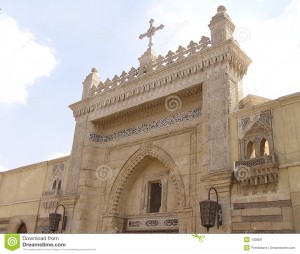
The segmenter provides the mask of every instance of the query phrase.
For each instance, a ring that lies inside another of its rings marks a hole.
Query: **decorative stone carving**
[[[191,41],[186,50],[183,46],[179,46],[176,52],[169,51],[165,57],[162,56],[156,57],[151,48],[150,48],[139,58],[140,64],[140,68],[145,68],[144,71],[140,72],[133,67],[131,69],[127,74],[124,70],[119,78],[116,74],[111,82],[108,78],[104,83],[107,89],[96,89],[92,87],[91,88],[90,96],[93,96],[97,94],[101,93],[105,91],[109,88],[115,87],[119,85],[119,81],[122,80],[122,84],[123,83],[144,74],[149,70],[156,70],[167,65],[171,63],[176,62],[193,55],[196,53],[208,48],[211,43],[209,38],[203,35],[201,39],[198,43]],[[102,83],[101,81],[97,87],[103,87]]]
[[[148,231],[155,230],[178,230],[179,227],[177,218],[172,216],[156,217],[152,216],[154,217],[147,217],[141,218],[137,217],[128,219],[126,225],[126,231],[145,231],[150,230]]]
[[[141,133],[150,131],[155,129],[173,125],[174,124],[181,122],[190,120],[201,116],[201,107],[200,107],[193,110],[180,114],[170,117],[158,120],[152,121],[154,122],[141,124],[140,125],[119,131],[109,135],[90,134],[90,140],[94,141],[95,142],[104,143],[117,140],[124,138]]]
[[[246,195],[251,193],[254,194],[260,192],[276,191],[278,179],[278,167],[276,154],[274,153],[273,134],[271,119],[271,111],[262,111],[240,119],[238,125],[238,132],[240,149],[240,160],[234,162],[234,175],[240,192]],[[266,152],[264,146],[267,141],[268,147]]]
[[[258,192],[265,193],[270,191],[272,192],[276,191],[278,180],[278,169],[275,164],[270,163],[265,165],[255,166],[250,167],[243,165],[237,166],[234,171],[234,175],[240,192],[245,195],[260,193]]]
[[[51,195],[60,195],[61,193],[62,182],[64,173],[64,168],[65,166],[62,162],[61,164],[57,164],[53,166],[52,171],[51,179],[50,179],[48,187],[48,191],[43,194],[44,195],[50,195],[51,192]],[[60,186],[58,189],[58,185],[60,184]],[[55,187],[54,189],[54,185],[55,183]]]

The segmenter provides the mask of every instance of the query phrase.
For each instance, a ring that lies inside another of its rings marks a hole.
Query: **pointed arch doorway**
[[[177,171],[176,165],[171,157],[164,151],[156,146],[149,149],[141,149],[132,156],[122,168],[114,183],[109,196],[108,211],[106,218],[109,221],[103,224],[109,227],[102,231],[114,231],[126,233],[179,233],[179,221],[175,210],[180,210],[185,204],[185,198],[183,184],[180,174]]]

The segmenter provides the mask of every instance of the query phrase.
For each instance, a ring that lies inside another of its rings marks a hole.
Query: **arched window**
[[[57,190],[61,190],[61,184],[62,184],[61,180],[59,180]]]
[[[27,228],[25,223],[23,222],[22,222],[18,229],[17,233],[23,233],[21,234],[27,233]]]
[[[263,138],[260,143],[260,155],[261,157],[264,156],[270,155],[269,145],[268,141],[264,138]]]
[[[247,159],[255,158],[255,147],[253,142],[251,141],[249,141],[247,145]]]
[[[56,190],[56,179],[53,183],[52,188],[52,190]]]

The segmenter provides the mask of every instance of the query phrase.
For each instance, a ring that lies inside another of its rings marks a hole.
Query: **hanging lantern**
[[[58,231],[59,227],[59,222],[60,224],[61,217],[63,217],[62,222],[61,234],[63,229],[64,230],[66,226],[66,222],[67,216],[65,216],[65,207],[62,205],[58,205],[57,207],[56,205],[55,211],[54,213],[50,213],[49,216],[49,230],[50,230],[54,233],[56,231]],[[63,216],[61,214],[57,213],[57,209],[60,206],[64,207],[63,208]]]
[[[218,204],[218,194],[216,189],[212,187],[209,189],[208,196],[208,200],[202,201],[198,204],[200,204],[201,222],[202,226],[206,227],[208,232],[209,230],[209,228],[214,227],[216,218],[217,216],[217,224],[219,229],[219,225],[222,225],[222,213],[221,206],[222,205]],[[211,190],[214,190],[216,194],[217,198],[217,201],[214,201],[210,200],[210,194]]]
[[[61,217],[61,214],[54,212],[56,213],[50,213],[49,216],[49,229],[53,232],[58,231],[60,221]]]

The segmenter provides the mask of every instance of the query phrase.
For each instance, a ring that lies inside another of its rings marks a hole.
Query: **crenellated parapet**
[[[186,48],[181,46],[174,52],[170,51],[164,56],[159,55],[156,60],[149,62],[137,68],[132,67],[128,72],[123,71],[120,76],[116,75],[111,79],[107,78],[103,83],[101,80],[99,84],[93,84],[90,89],[90,97],[106,92],[110,90],[128,83],[140,77],[168,66],[172,64],[193,56],[202,51],[210,47],[210,40],[208,37],[202,36],[201,40],[197,43],[192,40]],[[178,77],[185,74],[181,73],[178,73]],[[209,64],[203,62],[203,66]],[[144,53],[146,54],[149,49]],[[171,78],[175,79],[175,76]]]
[[[243,52],[234,40],[229,40],[222,45],[222,47],[218,46],[211,47],[209,44],[209,38],[203,36],[199,43],[191,42],[186,48],[179,46],[176,52],[169,51],[165,57],[159,56],[155,62],[151,65],[145,65],[136,69],[133,66],[127,74],[124,70],[120,76],[115,75],[112,80],[107,79],[104,83],[100,81],[98,85],[91,83],[89,102],[84,100],[75,104],[71,105],[75,117],[119,103],[147,92],[156,90],[163,86],[170,86],[173,82],[182,81],[185,77],[190,78],[195,74],[202,72],[206,69],[221,63],[229,63],[230,68],[234,70],[236,74],[240,78],[245,74],[251,61]],[[206,81],[206,75],[201,78],[198,74],[199,82]],[[187,88],[193,84],[186,82],[184,88],[182,85],[181,89]],[[170,88],[169,92],[177,92],[173,90]]]

